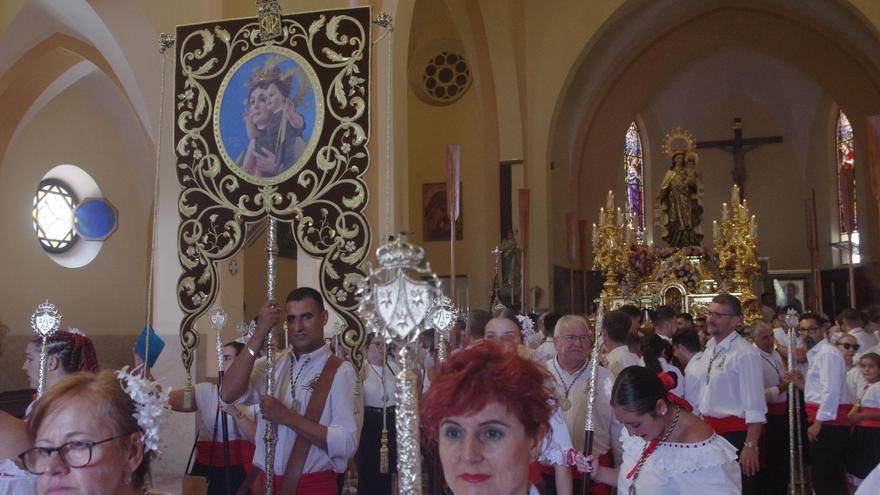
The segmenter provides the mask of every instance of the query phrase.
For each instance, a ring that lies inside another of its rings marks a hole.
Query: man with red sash
[[[590,360],[592,344],[588,331],[588,322],[582,316],[567,315],[560,318],[553,329],[556,356],[544,362],[546,367],[555,380],[555,390],[574,448],[580,450],[584,448],[585,426],[589,388]],[[597,366],[596,383],[596,393],[594,405],[594,422],[593,453],[600,457],[600,463],[604,466],[612,466],[612,431],[611,426],[613,414],[610,404],[610,394],[613,384],[611,374],[605,367]],[[547,493],[570,493],[556,487],[554,467],[541,464],[541,473],[545,483]],[[572,465],[573,493],[578,494],[582,493],[582,474]],[[611,493],[611,488],[595,481],[592,487],[593,495],[605,495]]]
[[[847,495],[845,472],[845,456],[850,430],[847,416],[854,403],[846,381],[846,367],[842,353],[831,343],[818,315],[807,313],[799,318],[799,331],[808,350],[807,355],[809,367],[805,380],[804,391],[809,426],[807,432],[810,443],[812,478],[814,490],[817,495]]]
[[[774,334],[769,324],[760,320],[753,325],[752,338],[761,358],[764,393],[767,404],[767,425],[760,445],[764,452],[762,457],[764,468],[765,493],[772,495],[785,495],[788,490],[790,465],[789,460],[788,387],[793,375],[785,369],[781,356],[774,348]]]
[[[357,376],[351,364],[332,356],[329,346],[324,343],[324,327],[328,318],[321,294],[312,288],[302,287],[291,292],[285,304],[287,336],[294,349],[277,353],[274,366],[275,392],[266,394],[267,370],[265,358],[256,359],[257,351],[271,328],[280,322],[280,311],[274,301],[267,301],[261,309],[256,328],[245,350],[238,355],[226,375],[221,390],[221,399],[228,404],[259,404],[262,414],[257,417],[256,448],[253,465],[260,473],[254,488],[256,493],[261,493],[265,484],[265,442],[266,420],[277,425],[274,470],[275,493],[295,493],[299,495],[334,495],[338,494],[337,473],[343,473],[356,450],[359,434],[355,411]]]
[[[735,297],[728,294],[720,294],[713,298],[708,310],[707,331],[711,337],[700,359],[706,376],[699,407],[703,420],[737,449],[742,472],[743,495],[759,493],[759,466],[758,444],[766,418],[767,406],[764,396],[761,359],[757,350],[735,330],[742,324],[742,309],[740,301]]]

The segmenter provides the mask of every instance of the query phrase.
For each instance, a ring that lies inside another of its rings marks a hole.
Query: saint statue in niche
[[[699,246],[703,237],[701,225],[703,210],[703,195],[702,176],[696,168],[698,157],[695,151],[695,143],[691,134],[678,128],[664,139],[663,151],[672,158],[671,168],[666,172],[657,195],[656,214],[661,238],[673,247]],[[684,141],[684,145],[676,145],[676,141]]]

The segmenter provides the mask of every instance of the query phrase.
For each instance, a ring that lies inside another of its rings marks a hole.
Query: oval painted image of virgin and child
[[[319,81],[313,69],[301,56],[290,50],[278,47],[264,47],[250,53],[234,64],[222,83],[217,96],[214,125],[215,134],[221,153],[229,166],[235,173],[248,181],[263,184],[275,184],[288,179],[302,167],[314,150],[323,120],[323,108]]]

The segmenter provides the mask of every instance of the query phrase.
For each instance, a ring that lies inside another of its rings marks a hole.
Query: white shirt
[[[880,382],[876,382],[872,384],[866,382],[864,384],[856,396],[860,403],[860,407],[876,408],[874,409],[880,408]]]
[[[539,359],[543,362],[552,359],[556,356],[556,350],[555,345],[552,338],[548,337],[545,341],[540,344],[535,351]]]
[[[836,420],[839,404],[852,404],[854,400],[845,379],[846,371],[843,355],[833,344],[824,339],[808,351],[807,355],[810,366],[805,379],[805,402],[820,405],[815,419],[822,421]]]
[[[770,353],[767,353],[755,346],[762,361],[762,374],[765,398],[768,404],[773,403],[780,403],[787,402],[787,391],[778,387],[781,382],[785,371],[781,357],[778,352],[774,350]]]
[[[859,349],[853,357],[853,362],[857,363],[861,356],[880,343],[877,337],[860,327],[858,327],[853,329],[849,330],[848,334],[855,337],[860,347]]]
[[[571,438],[563,416],[561,408],[558,407],[553,410],[549,420],[549,430],[544,438],[541,451],[538,458],[539,462],[546,465],[566,465],[569,451],[573,449]]]
[[[646,460],[639,473],[635,486],[638,495],[741,495],[741,474],[735,448],[721,436],[713,434],[709,439],[696,443],[683,443],[663,442]],[[623,460],[619,470],[617,489],[618,494],[627,494],[633,481],[625,477],[632,470],[645,447],[646,442],[642,438],[633,436],[624,431],[622,436],[623,448]]]
[[[572,444],[577,446],[578,450],[582,449],[584,444],[586,417],[589,388],[589,375],[590,371],[589,360],[586,361],[582,369],[574,373],[570,373],[562,368],[554,358],[547,361],[545,366],[554,378],[556,395],[560,402],[567,397],[572,404],[568,411],[562,411],[570,436]],[[594,429],[593,452],[599,455],[610,452],[612,443],[611,422],[613,415],[610,403],[611,392],[613,385],[611,374],[607,369],[597,365],[596,374],[597,387],[593,411]],[[566,397],[566,388],[568,392]]]
[[[787,350],[789,346],[789,343],[787,331],[780,327],[778,327],[773,329],[775,339],[777,348],[781,346]],[[806,362],[798,362],[795,358],[795,370],[800,372],[805,376],[810,365]],[[805,349],[805,346],[800,336],[795,331],[796,341],[796,348],[801,349]]]
[[[734,331],[719,343],[713,338],[708,341],[701,360],[705,365],[707,377],[701,398],[699,409],[702,415],[718,418],[734,416],[744,419],[747,424],[766,423],[767,406],[764,395],[761,360],[756,349]]]
[[[640,362],[639,356],[629,351],[629,349],[626,345],[622,345],[607,353],[606,357],[608,364],[608,369],[616,381],[616,378],[622,370],[630,366],[638,366]]]
[[[199,440],[209,442],[213,441],[222,442],[222,415],[216,415],[219,399],[217,385],[206,382],[195,384],[194,390],[197,410]],[[232,416],[227,415],[228,440],[246,440],[250,441],[240,429]],[[251,421],[255,421],[256,411],[255,406],[235,406],[239,411]],[[215,439],[215,417],[217,422],[216,437]]]
[[[859,367],[860,366],[854,366],[847,371],[846,378],[847,384],[852,397],[858,397],[858,395],[862,390],[867,381],[861,373]]]
[[[858,487],[854,495],[875,495],[880,492],[880,464],[874,468]]]
[[[692,412],[696,415],[700,414],[699,409],[699,405],[702,389],[705,383],[705,365],[701,360],[702,352],[698,352],[692,356],[685,368],[685,385],[684,398],[690,403],[693,408]]]
[[[356,450],[360,432],[355,417],[357,376],[351,364],[343,361],[336,373],[319,423],[327,427],[327,451],[311,445],[302,473],[310,473],[331,470],[342,474]],[[290,382],[291,366],[295,383],[296,399],[300,406],[299,414],[304,413],[312,392],[311,384],[317,379],[331,354],[328,344],[296,360],[293,351],[285,351],[276,356],[274,371],[276,390],[275,397],[291,408],[293,404]],[[260,358],[255,364],[251,373],[247,391],[232,404],[258,404],[261,397],[265,395],[267,374],[265,358]],[[283,475],[297,435],[293,429],[279,425],[275,450],[274,475]],[[264,439],[266,424],[261,415],[257,415],[256,445],[254,466],[265,470],[265,446]]]
[[[375,408],[390,407],[396,405],[396,380],[397,368],[394,364],[387,361],[384,370],[384,391],[383,388],[383,369],[379,366],[369,363],[365,358],[364,363],[363,397],[365,406]],[[383,404],[383,395],[385,399]]]

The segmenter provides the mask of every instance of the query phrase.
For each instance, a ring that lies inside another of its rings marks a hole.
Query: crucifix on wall
[[[722,150],[733,154],[734,162],[734,167],[732,173],[734,183],[738,185],[742,196],[745,197],[745,190],[744,186],[746,181],[745,154],[759,146],[764,144],[779,143],[783,142],[782,136],[772,136],[752,138],[743,138],[742,131],[742,118],[736,117],[733,124],[734,134],[734,139],[730,140],[721,140],[697,142],[697,148],[718,148]]]

